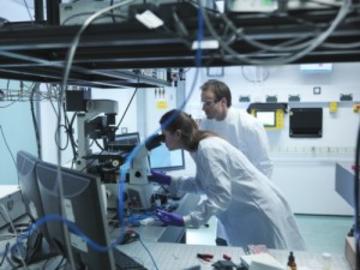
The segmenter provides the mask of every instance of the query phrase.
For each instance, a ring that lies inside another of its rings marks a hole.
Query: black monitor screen
[[[65,215],[67,219],[75,223],[78,228],[90,238],[101,245],[108,246],[109,244],[105,220],[104,208],[99,184],[96,178],[92,176],[83,174],[73,170],[61,168],[64,194]],[[44,162],[39,162],[36,168],[40,193],[44,209],[45,215],[54,214],[61,215],[58,192],[57,169],[55,165]],[[89,269],[114,269],[113,251],[99,253],[89,247],[84,240],[77,235],[70,232],[70,240],[75,261],[77,267]],[[61,222],[47,222],[46,225],[52,241],[51,244],[56,246],[61,253],[66,257],[65,246],[65,234]]]
[[[322,108],[290,108],[290,126],[289,133],[290,137],[311,138],[316,138],[322,137]]]
[[[36,165],[39,161],[39,159],[31,154],[24,151],[19,151],[17,154],[17,171],[19,179],[19,183],[23,200],[28,214],[34,222],[40,217],[44,216],[44,211],[39,190],[36,178]],[[49,235],[47,231],[46,226],[41,226],[40,231],[49,242]]]
[[[168,149],[165,144],[161,144],[160,146],[154,149],[150,152],[150,166],[152,169],[156,169],[166,171],[180,169],[184,169],[185,165],[184,158],[184,154],[183,150],[179,149],[180,150],[171,150],[173,151],[168,150]]]

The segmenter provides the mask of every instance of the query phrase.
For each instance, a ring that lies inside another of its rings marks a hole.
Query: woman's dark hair
[[[171,133],[173,133],[180,129],[181,133],[181,140],[185,147],[191,151],[197,150],[199,142],[203,139],[207,137],[216,135],[211,132],[199,130],[197,123],[191,118],[191,116],[181,111],[175,109],[170,111],[169,111],[162,116],[160,120],[160,124],[162,128]]]

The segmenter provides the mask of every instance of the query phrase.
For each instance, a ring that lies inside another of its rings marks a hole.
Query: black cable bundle
[[[34,129],[37,146],[38,158],[41,159],[42,159],[41,150],[41,145],[40,134],[38,125],[35,113],[34,104],[34,96],[35,92],[39,89],[39,85],[38,83],[34,85],[31,91],[30,100],[30,105],[31,113]]]

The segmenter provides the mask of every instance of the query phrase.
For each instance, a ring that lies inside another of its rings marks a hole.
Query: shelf
[[[196,8],[187,3],[165,4],[159,7],[158,12],[165,22],[166,28],[150,30],[133,19],[121,23],[101,24],[91,25],[82,35],[76,53],[68,84],[88,85],[101,87],[132,86],[147,87],[157,85],[167,85],[166,82],[149,77],[130,73],[124,70],[146,68],[188,67],[195,66],[195,51],[191,49],[192,42],[196,40],[197,26]],[[59,26],[46,24],[24,23],[7,23],[0,28],[0,78],[46,82],[61,82],[67,52],[72,41],[80,26]],[[321,10],[294,10],[285,15],[244,13],[228,15],[230,19],[237,27],[241,28],[248,38],[271,46],[300,37],[308,36],[315,27],[324,31],[337,14],[338,9],[329,7]],[[347,62],[360,61],[360,46],[352,48],[335,48],[320,46],[293,63]],[[352,10],[326,41],[346,44],[360,40],[360,21],[358,17],[359,5],[354,6]],[[203,50],[202,62],[204,66],[222,66],[248,64],[240,61],[234,62],[231,56],[220,49],[213,50]],[[235,50],[239,50],[243,56],[251,57],[256,54],[262,59],[270,59],[274,57],[287,56],[286,52],[281,51],[275,52],[258,51],[245,40],[238,38],[233,41],[230,46]],[[208,14],[217,32],[224,33],[224,23],[220,17]],[[213,37],[205,31],[205,40]],[[174,19],[175,12],[179,20]],[[308,22],[302,24],[298,21]]]

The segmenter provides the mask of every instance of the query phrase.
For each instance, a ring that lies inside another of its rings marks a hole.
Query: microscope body
[[[148,176],[151,174],[149,164],[148,155],[148,151],[143,143],[130,164],[129,175],[129,181],[126,188],[127,196],[127,204],[128,208],[138,210],[142,210],[151,209],[152,205],[153,186],[148,180]]]
[[[125,161],[120,152],[114,151],[108,146],[114,141],[116,129],[115,122],[115,116],[118,111],[118,105],[116,101],[110,100],[92,100],[90,99],[85,101],[85,106],[77,114],[78,142],[78,154],[75,161],[76,169],[83,172],[94,174],[101,180],[103,188],[103,193],[106,198],[105,206],[109,208],[117,208],[118,200],[118,188],[119,170]],[[145,210],[152,208],[152,201],[153,189],[152,185],[148,180],[148,176],[151,174],[149,164],[148,151],[160,145],[161,141],[159,134],[155,140],[150,140],[145,144],[135,146],[133,158],[130,163],[129,169],[127,173],[126,192],[124,200],[126,207],[130,210]],[[98,154],[92,154],[90,140],[103,139],[104,149]]]

